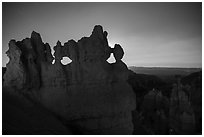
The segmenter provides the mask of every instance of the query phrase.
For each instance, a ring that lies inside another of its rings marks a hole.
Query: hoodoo
[[[92,34],[88,37],[83,37],[77,42],[73,40],[70,40],[62,45],[59,40],[54,48],[54,57],[52,56],[50,46],[48,43],[43,43],[40,34],[32,32],[31,38],[27,38],[21,41],[10,40],[9,45],[9,49],[7,52],[9,59],[6,72],[4,76],[4,81],[3,85],[7,92],[13,92],[28,96],[34,101],[39,103],[62,119],[65,124],[75,127],[81,134],[133,134],[132,112],[136,107],[135,93],[127,82],[128,74],[128,69],[125,63],[121,59],[123,58],[124,52],[122,48],[119,44],[115,44],[114,48],[109,47],[107,37],[108,33],[103,30],[102,26],[98,25],[94,27]],[[61,63],[62,57],[68,57],[73,61],[65,66]],[[111,64],[107,62],[107,60],[113,52],[116,62]],[[51,63],[54,58],[54,64]]]

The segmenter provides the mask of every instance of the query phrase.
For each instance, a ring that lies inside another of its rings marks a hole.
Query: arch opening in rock
[[[73,61],[68,57],[63,57],[63,60],[62,58],[61,62],[63,65],[67,65]]]
[[[112,52],[110,56],[107,60],[107,62],[112,63],[116,62],[115,58],[114,57]]]

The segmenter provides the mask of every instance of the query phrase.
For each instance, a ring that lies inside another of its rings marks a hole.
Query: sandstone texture
[[[119,44],[115,44],[114,49],[109,46],[107,37],[108,33],[103,30],[102,26],[98,25],[93,28],[92,34],[88,37],[84,37],[77,41],[73,40],[68,41],[62,45],[59,40],[54,47],[54,58],[52,55],[50,45],[47,43],[44,44],[39,33],[32,31],[31,38],[27,38],[21,41],[10,40],[9,45],[9,49],[7,52],[8,57],[10,58],[4,78],[3,88],[8,89],[18,89],[19,94],[22,94],[28,96],[33,100],[49,110],[61,118],[65,123],[75,127],[79,130],[81,134],[133,134],[132,112],[136,107],[135,93],[127,82],[127,80],[129,73],[127,66],[121,59],[123,58],[124,52],[122,48]],[[73,61],[65,66],[61,63],[62,57],[68,57]],[[112,53],[114,55],[116,62],[111,64],[106,61]],[[8,91],[12,92],[13,90]]]

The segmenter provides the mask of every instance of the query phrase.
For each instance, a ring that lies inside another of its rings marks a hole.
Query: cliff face
[[[9,41],[9,49],[7,52],[8,57],[10,58],[4,78],[3,86],[8,89],[10,88],[18,90],[20,95],[22,93],[27,95],[35,101],[39,102],[44,106],[62,118],[68,123],[71,122],[75,126],[80,129],[82,134],[132,134],[133,130],[132,118],[131,113],[136,107],[135,95],[132,89],[126,81],[129,73],[126,64],[121,59],[123,58],[124,52],[120,45],[116,44],[114,48],[109,48],[107,37],[108,33],[103,30],[102,26],[94,26],[94,29],[90,37],[84,37],[77,42],[73,40],[70,40],[63,45],[58,41],[55,47],[54,57],[52,56],[50,47],[48,43],[44,44],[39,33],[32,32],[31,37],[17,42],[14,40]],[[73,61],[69,64],[65,65],[61,64],[62,57],[68,57]],[[107,62],[107,60],[113,52],[116,62],[111,64]],[[53,58],[56,61],[52,64]]]

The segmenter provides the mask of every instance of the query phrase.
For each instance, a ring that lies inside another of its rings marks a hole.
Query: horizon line
[[[173,67],[169,66],[136,66],[130,65],[132,66],[128,66],[128,68],[131,67],[144,68],[178,68],[183,69],[181,68],[186,69],[184,68],[192,69],[196,69],[194,68],[198,69],[202,69],[202,67],[177,67],[171,66]]]
[[[171,66],[173,67],[167,66],[136,66],[130,65],[132,66],[127,66],[128,68],[132,67],[141,68],[167,68],[180,69],[201,69],[202,71],[202,67],[175,67]],[[6,68],[6,66],[2,66],[2,68]]]

